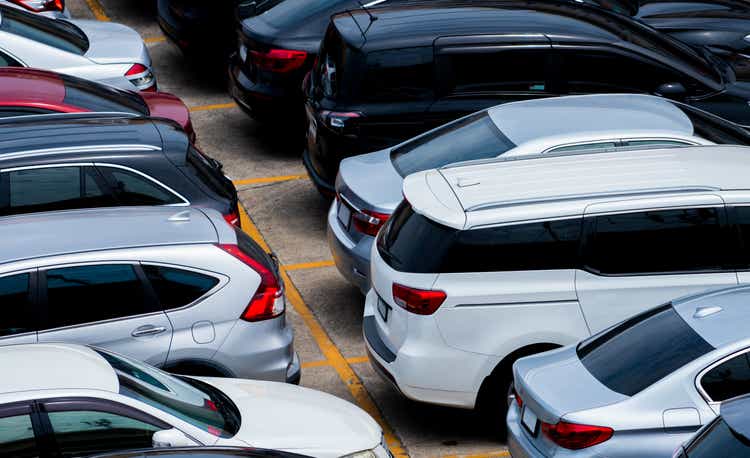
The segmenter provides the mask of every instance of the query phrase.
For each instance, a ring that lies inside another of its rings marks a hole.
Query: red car
[[[195,136],[188,108],[179,98],[169,93],[157,92],[131,92],[75,77],[42,70],[23,68],[0,68],[0,117],[20,116],[52,113],[105,112],[130,113],[138,115],[171,119],[180,125],[194,142]]]

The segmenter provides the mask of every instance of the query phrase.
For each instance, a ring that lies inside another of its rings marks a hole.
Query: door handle
[[[155,335],[165,332],[166,328],[162,326],[158,326],[146,325],[147,326],[142,326],[134,330],[131,334],[134,337],[139,337]]]

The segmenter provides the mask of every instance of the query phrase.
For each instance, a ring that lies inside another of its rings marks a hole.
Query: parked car
[[[134,30],[121,24],[90,20],[52,19],[5,5],[0,3],[0,66],[41,68],[93,80],[123,89],[155,91],[157,87],[148,51],[139,34]]]
[[[516,359],[576,342],[644,310],[685,294],[748,282],[743,266],[750,265],[750,255],[745,252],[746,222],[750,220],[749,146],[701,146],[678,148],[523,157],[414,173],[403,180],[404,201],[379,233],[371,254],[371,289],[366,296],[363,324],[364,337],[373,367],[410,399],[463,408],[484,407],[503,429],[505,398],[512,381],[511,366]]]
[[[221,164],[200,152],[175,123],[123,115],[80,113],[30,116],[0,119],[0,216],[47,211],[99,207],[140,206],[178,206],[197,205],[218,210],[227,222],[239,226],[239,202],[236,189],[230,180],[224,176]]]
[[[750,333],[741,323],[750,317],[746,302],[750,297],[750,287],[744,286],[682,298],[643,312],[597,334],[579,344],[518,360],[513,366],[516,395],[507,415],[508,445],[513,457],[548,457],[562,454],[573,457],[652,457],[672,458],[675,448],[690,438],[696,430],[724,411],[724,402],[750,393],[748,382]],[[741,456],[724,452],[713,456]]]
[[[704,48],[693,49],[633,19],[594,6],[572,2],[496,1],[469,2],[437,0],[406,5],[378,6],[367,11],[353,11],[333,16],[317,62],[306,84],[307,140],[304,162],[312,181],[321,192],[333,195],[334,181],[342,158],[383,149],[462,116],[500,103],[568,94],[603,93],[649,93],[674,98],[742,125],[750,125],[750,84],[737,80],[730,66]]]
[[[70,12],[66,7],[65,0],[0,0],[0,4],[6,4],[13,7],[22,8],[28,11],[54,18],[70,18]]]
[[[15,368],[0,381],[0,430],[5,432],[3,439],[15,439],[10,445],[0,443],[0,449],[11,448],[13,457],[76,457],[136,448],[203,446],[228,446],[273,448],[324,458],[366,456],[385,458],[389,456],[378,424],[362,410],[350,403],[328,394],[305,388],[280,383],[220,378],[174,376],[130,358],[97,348],[61,343],[0,347],[0,365]]]
[[[376,235],[401,201],[403,179],[410,174],[459,162],[489,160],[493,158],[582,151],[612,151],[639,148],[715,144],[750,145],[750,134],[744,129],[720,118],[684,104],[653,96],[629,94],[625,95],[590,95],[537,99],[503,104],[465,117],[391,148],[342,160],[336,183],[336,198],[328,213],[328,242],[338,269],[345,278],[365,294],[370,287],[369,270],[371,248]]]
[[[0,344],[57,342],[61,341],[102,346],[174,372],[198,375],[250,378],[298,383],[300,376],[300,363],[293,349],[293,330],[286,320],[283,287],[274,256],[266,253],[244,232],[226,223],[217,211],[197,208],[131,207],[77,210],[4,217],[0,230],[3,234],[0,252],[0,301],[7,306],[7,312],[0,322]]]
[[[162,457],[175,458],[237,458],[241,457],[248,458],[310,458],[303,455],[272,450],[243,447],[178,447],[176,448],[155,448],[126,451],[121,451],[92,456],[87,458],[158,458]]]
[[[119,112],[145,116],[170,119],[178,123],[194,143],[195,133],[192,124],[189,110],[179,98],[171,94],[163,92],[136,92],[121,89],[72,76],[34,69],[5,67],[0,69],[0,117],[8,117],[54,113],[99,112]]]
[[[675,452],[674,458],[706,458],[722,456],[750,456],[750,417],[748,413],[750,409],[750,399],[748,395],[723,404],[720,416],[699,431],[692,440]]]

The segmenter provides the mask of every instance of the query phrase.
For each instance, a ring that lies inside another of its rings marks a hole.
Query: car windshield
[[[516,146],[499,129],[485,110],[447,125],[394,149],[391,154],[391,160],[398,173],[403,177],[416,172],[441,167],[452,163],[497,157]]]
[[[134,92],[118,89],[113,87],[66,75],[59,75],[65,84],[65,96],[63,102],[68,105],[83,108],[95,112],[127,112],[146,116],[150,114],[148,107],[141,96]]]
[[[120,394],[147,404],[163,411],[197,427],[215,436],[225,438],[234,436],[240,428],[240,414],[236,406],[224,393],[210,385],[188,377],[173,376],[153,367],[125,357],[109,353],[100,349],[94,350],[106,359],[116,372],[120,385]]]
[[[2,6],[0,10],[0,30],[51,46],[61,50],[80,55],[85,54],[89,47],[88,38],[80,29],[71,23],[61,19],[52,19],[42,16]]]
[[[647,311],[593,336],[579,344],[576,352],[582,363],[591,374],[611,390],[629,396],[633,396],[688,363],[714,349],[681,318],[670,303]]]

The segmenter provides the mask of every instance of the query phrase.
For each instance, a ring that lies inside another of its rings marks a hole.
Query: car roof
[[[12,67],[0,68],[0,103],[28,103],[33,102],[62,103],[65,96],[65,84],[59,75],[53,72],[35,69]]]
[[[750,395],[746,395],[741,397],[722,403],[721,408],[721,417],[732,430],[744,437],[745,440],[750,440]]]
[[[587,152],[568,154],[552,154],[502,159],[502,156],[492,163],[484,163],[422,171],[408,176],[403,183],[403,194],[415,211],[433,220],[458,229],[470,228],[480,225],[554,217],[572,217],[582,215],[587,205],[618,198],[676,193],[750,189],[750,147],[720,145],[608,152]],[[513,218],[500,216],[503,211],[512,212]],[[538,212],[523,211],[533,208]]]
[[[43,257],[93,251],[158,246],[220,242],[216,225],[223,220],[220,214],[214,210],[182,206],[155,206],[151,207],[121,207],[63,211],[3,217],[0,226],[0,264]],[[226,232],[221,226],[222,236]]]
[[[0,347],[0,366],[7,368],[0,379],[0,394],[26,391],[78,389],[85,390],[100,390],[114,392],[119,391],[119,383],[114,370],[104,358],[88,347],[80,345],[57,343],[39,343],[35,344],[12,345]]]
[[[544,137],[553,137],[559,135],[568,135],[572,132],[587,138],[620,138],[616,136],[637,132],[641,136],[651,132],[658,136],[667,133],[692,136],[694,132],[692,121],[684,112],[668,100],[656,96],[627,94],[599,94],[575,96],[545,98],[504,104],[489,109],[488,113],[492,120],[509,140],[518,145]]]
[[[750,336],[747,325],[750,320],[750,286],[734,286],[691,295],[673,300],[672,305],[685,322],[690,326],[705,340],[715,348],[719,348],[738,341],[747,340]]]

